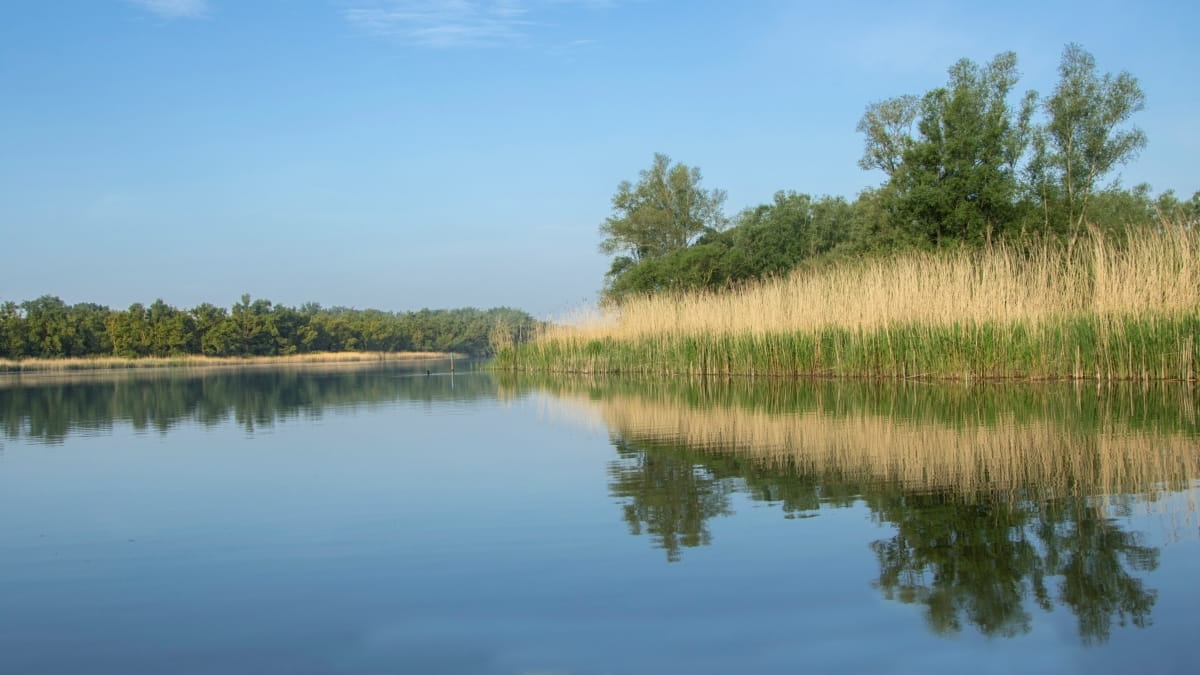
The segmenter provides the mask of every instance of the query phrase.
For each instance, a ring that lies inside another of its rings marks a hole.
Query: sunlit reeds
[[[1071,256],[1060,246],[995,246],[983,251],[913,252],[846,262],[732,290],[650,295],[634,298],[586,320],[552,325],[531,343],[500,351],[498,365],[505,369],[580,372],[881,376],[886,377],[959,377],[1196,379],[1200,352],[1200,231],[1175,227],[1157,232],[1139,232],[1118,243],[1095,234]]]

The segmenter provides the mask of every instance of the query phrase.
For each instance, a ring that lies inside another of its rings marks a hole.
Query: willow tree
[[[921,98],[913,95],[904,95],[870,104],[856,127],[857,131],[865,135],[864,153],[858,164],[864,170],[880,169],[891,178],[903,164],[904,153],[914,144],[913,129],[920,112]]]
[[[1015,54],[1005,51],[983,66],[964,58],[950,68],[948,84],[925,93],[921,98],[903,97],[870,106],[858,129],[867,135],[865,153],[859,166],[884,170],[889,176],[890,211],[897,227],[914,241],[933,245],[954,241],[984,242],[1003,232],[1017,220],[1017,198],[1020,188],[1018,164],[1028,145],[1036,97],[1029,92],[1015,106],[1011,100],[1018,77]]]
[[[720,190],[702,189],[700,169],[679,163],[673,164],[665,154],[655,154],[651,167],[640,172],[638,183],[622,181],[612,199],[612,213],[599,228],[604,237],[599,249],[606,254],[617,254],[608,275],[611,281],[642,260],[656,258],[690,246],[702,233],[722,230],[727,222],[722,210],[726,194]]]
[[[1089,202],[1099,182],[1117,166],[1134,159],[1146,143],[1146,136],[1139,128],[1124,126],[1134,113],[1143,109],[1145,98],[1136,78],[1128,73],[1097,75],[1095,58],[1079,45],[1072,43],[1065,47],[1059,67],[1060,79],[1053,93],[1044,103],[1048,118],[1042,160],[1048,169],[1045,180],[1058,189],[1073,247],[1086,223]]]

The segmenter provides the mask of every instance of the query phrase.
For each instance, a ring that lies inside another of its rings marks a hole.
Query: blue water
[[[989,632],[967,619],[953,632],[934,630],[921,603],[890,599],[878,587],[880,565],[871,543],[890,539],[898,530],[861,496],[796,516],[694,458],[686,468],[721,493],[698,534],[670,555],[644,522],[640,532],[623,515],[638,500],[614,486],[630,462],[663,461],[647,446],[622,463],[615,445],[632,443],[628,429],[612,429],[576,399],[565,405],[545,387],[499,382],[484,372],[424,373],[392,367],[363,372],[300,372],[264,385],[231,375],[131,375],[113,380],[0,382],[5,435],[0,458],[0,673],[490,673],[1099,672],[1193,672],[1200,547],[1190,489],[1166,489],[1152,506],[1107,514],[1108,524],[1156,552],[1152,569],[1126,569],[1154,598],[1140,628],[1114,611],[1103,639],[1081,634],[1080,620],[1051,577],[1048,609],[1022,595],[1027,620],[1021,630]],[[168,390],[194,393],[145,420],[118,401],[165,397]],[[49,425],[33,419],[37,401],[52,401],[40,410],[109,410],[107,419],[84,411]],[[670,511],[677,486],[647,486],[646,499]],[[356,401],[352,390],[367,383],[371,391]],[[287,398],[305,388],[327,394]],[[204,398],[216,388],[238,395]]]

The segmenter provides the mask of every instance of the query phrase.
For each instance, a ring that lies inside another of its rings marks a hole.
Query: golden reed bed
[[[666,293],[633,298],[616,307],[549,326],[543,337],[550,340],[632,339],[661,336],[770,334],[835,328],[871,330],[899,323],[934,325],[1020,321],[1035,324],[1048,319],[1084,314],[1106,316],[1152,316],[1200,311],[1200,231],[1173,226],[1162,232],[1139,232],[1119,246],[1096,234],[1089,238],[1072,258],[1059,246],[1050,245],[1023,252],[1004,244],[982,251],[914,252],[835,265],[815,271],[802,271],[730,291],[708,291],[676,294]]]
[[[1200,231],[1173,227],[1158,232],[1140,231],[1117,243],[1096,234],[1069,256],[1062,246],[1022,247],[999,245],[983,250],[912,252],[843,262],[729,290],[647,295],[548,327],[531,342],[498,350],[496,369],[529,372],[612,373],[648,375],[769,375],[891,378],[1000,379],[1197,380],[1200,371]]]

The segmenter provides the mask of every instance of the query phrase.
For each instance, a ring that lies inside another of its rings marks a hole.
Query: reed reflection
[[[610,467],[610,487],[633,534],[645,534],[675,562],[689,548],[713,543],[708,522],[730,513],[733,492],[778,505],[788,517],[812,516],[824,509],[862,504],[893,533],[869,544],[880,570],[872,585],[889,599],[922,605],[929,628],[940,634],[954,634],[969,626],[987,636],[1010,637],[1030,631],[1033,611],[1063,607],[1075,614],[1081,639],[1092,644],[1107,640],[1114,625],[1146,626],[1157,597],[1143,576],[1157,567],[1159,551],[1113,517],[1134,508],[1166,508],[1191,492],[1200,473],[1195,391],[1186,387],[1120,388],[915,386],[829,382],[682,381],[655,384],[593,380],[557,380],[540,384],[569,406],[598,415],[609,428],[618,457]]]

